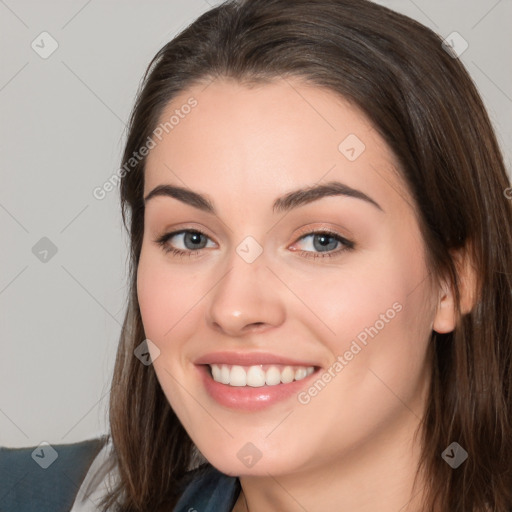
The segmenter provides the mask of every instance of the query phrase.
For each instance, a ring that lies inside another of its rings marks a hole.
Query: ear
[[[440,286],[437,308],[433,324],[433,330],[439,333],[445,333],[452,332],[456,326],[459,314],[467,314],[472,310],[476,302],[477,294],[477,272],[471,261],[471,253],[469,245],[451,253],[456,268],[458,279],[460,299],[459,312],[457,312],[453,283],[448,279],[443,280]]]

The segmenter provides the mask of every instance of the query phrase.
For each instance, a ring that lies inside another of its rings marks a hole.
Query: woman
[[[511,276],[512,250],[510,186],[494,133],[477,91],[460,62],[433,32],[410,19],[365,0],[246,0],[225,3],[207,12],[159,51],[148,69],[133,111],[122,166],[121,200],[131,239],[131,295],[118,350],[110,404],[112,459],[119,479],[102,504],[122,510],[353,511],[506,511],[512,509],[511,348]]]

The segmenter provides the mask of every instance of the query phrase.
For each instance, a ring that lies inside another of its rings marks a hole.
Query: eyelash
[[[299,250],[296,251],[304,257],[313,259],[324,258],[330,258],[340,256],[345,252],[352,251],[355,247],[355,243],[342,236],[335,232],[328,229],[320,229],[316,230],[306,230],[300,234],[295,243],[311,235],[327,235],[340,243],[342,247],[328,252],[318,252]]]
[[[302,239],[312,235],[326,235],[333,238],[344,246],[343,248],[323,253],[319,252],[306,251],[302,250],[296,250],[305,257],[313,259],[331,257],[335,257],[346,251],[352,251],[355,247],[355,243],[343,237],[336,232],[325,229],[319,230],[307,231],[299,236],[295,243]],[[177,257],[193,257],[198,256],[202,249],[192,250],[183,250],[174,248],[167,245],[168,240],[177,235],[185,233],[192,233],[202,235],[208,238],[208,235],[197,229],[184,229],[177,231],[166,233],[156,239],[155,242],[160,246],[166,254],[171,254]]]

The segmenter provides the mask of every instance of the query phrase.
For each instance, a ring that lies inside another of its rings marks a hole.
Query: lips
[[[199,375],[208,394],[219,404],[231,408],[253,411],[264,408],[297,395],[309,382],[319,370],[319,366],[311,361],[303,361],[268,353],[217,352],[202,356],[194,362],[199,371]]]

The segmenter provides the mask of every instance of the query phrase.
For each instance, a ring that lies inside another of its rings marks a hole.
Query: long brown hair
[[[119,485],[104,501],[105,509],[117,502],[121,511],[169,510],[177,501],[183,476],[195,463],[196,449],[163,394],[152,366],[144,366],[134,355],[134,350],[145,338],[136,292],[136,276],[143,235],[144,217],[143,191],[145,158],[134,157],[153,134],[165,106],[179,93],[199,82],[227,76],[245,84],[275,80],[284,77],[298,77],[311,84],[326,87],[357,105],[369,118],[399,160],[400,172],[413,195],[433,277],[450,276],[458,302],[460,285],[454,253],[458,250],[466,254],[476,273],[478,295],[470,312],[460,312],[457,328],[450,334],[431,333],[432,376],[428,404],[421,428],[422,456],[420,466],[426,476],[425,511],[455,512],[506,511],[512,506],[512,427],[511,422],[512,378],[512,207],[504,192],[510,185],[492,126],[475,86],[459,60],[442,48],[441,38],[417,22],[366,0],[231,0],[206,12],[159,51],[147,69],[132,113],[122,164],[121,197],[123,221],[130,234],[130,296],[118,349],[110,397],[110,419],[114,461],[120,475]],[[440,455],[455,440],[470,454],[467,460],[454,471]]]

